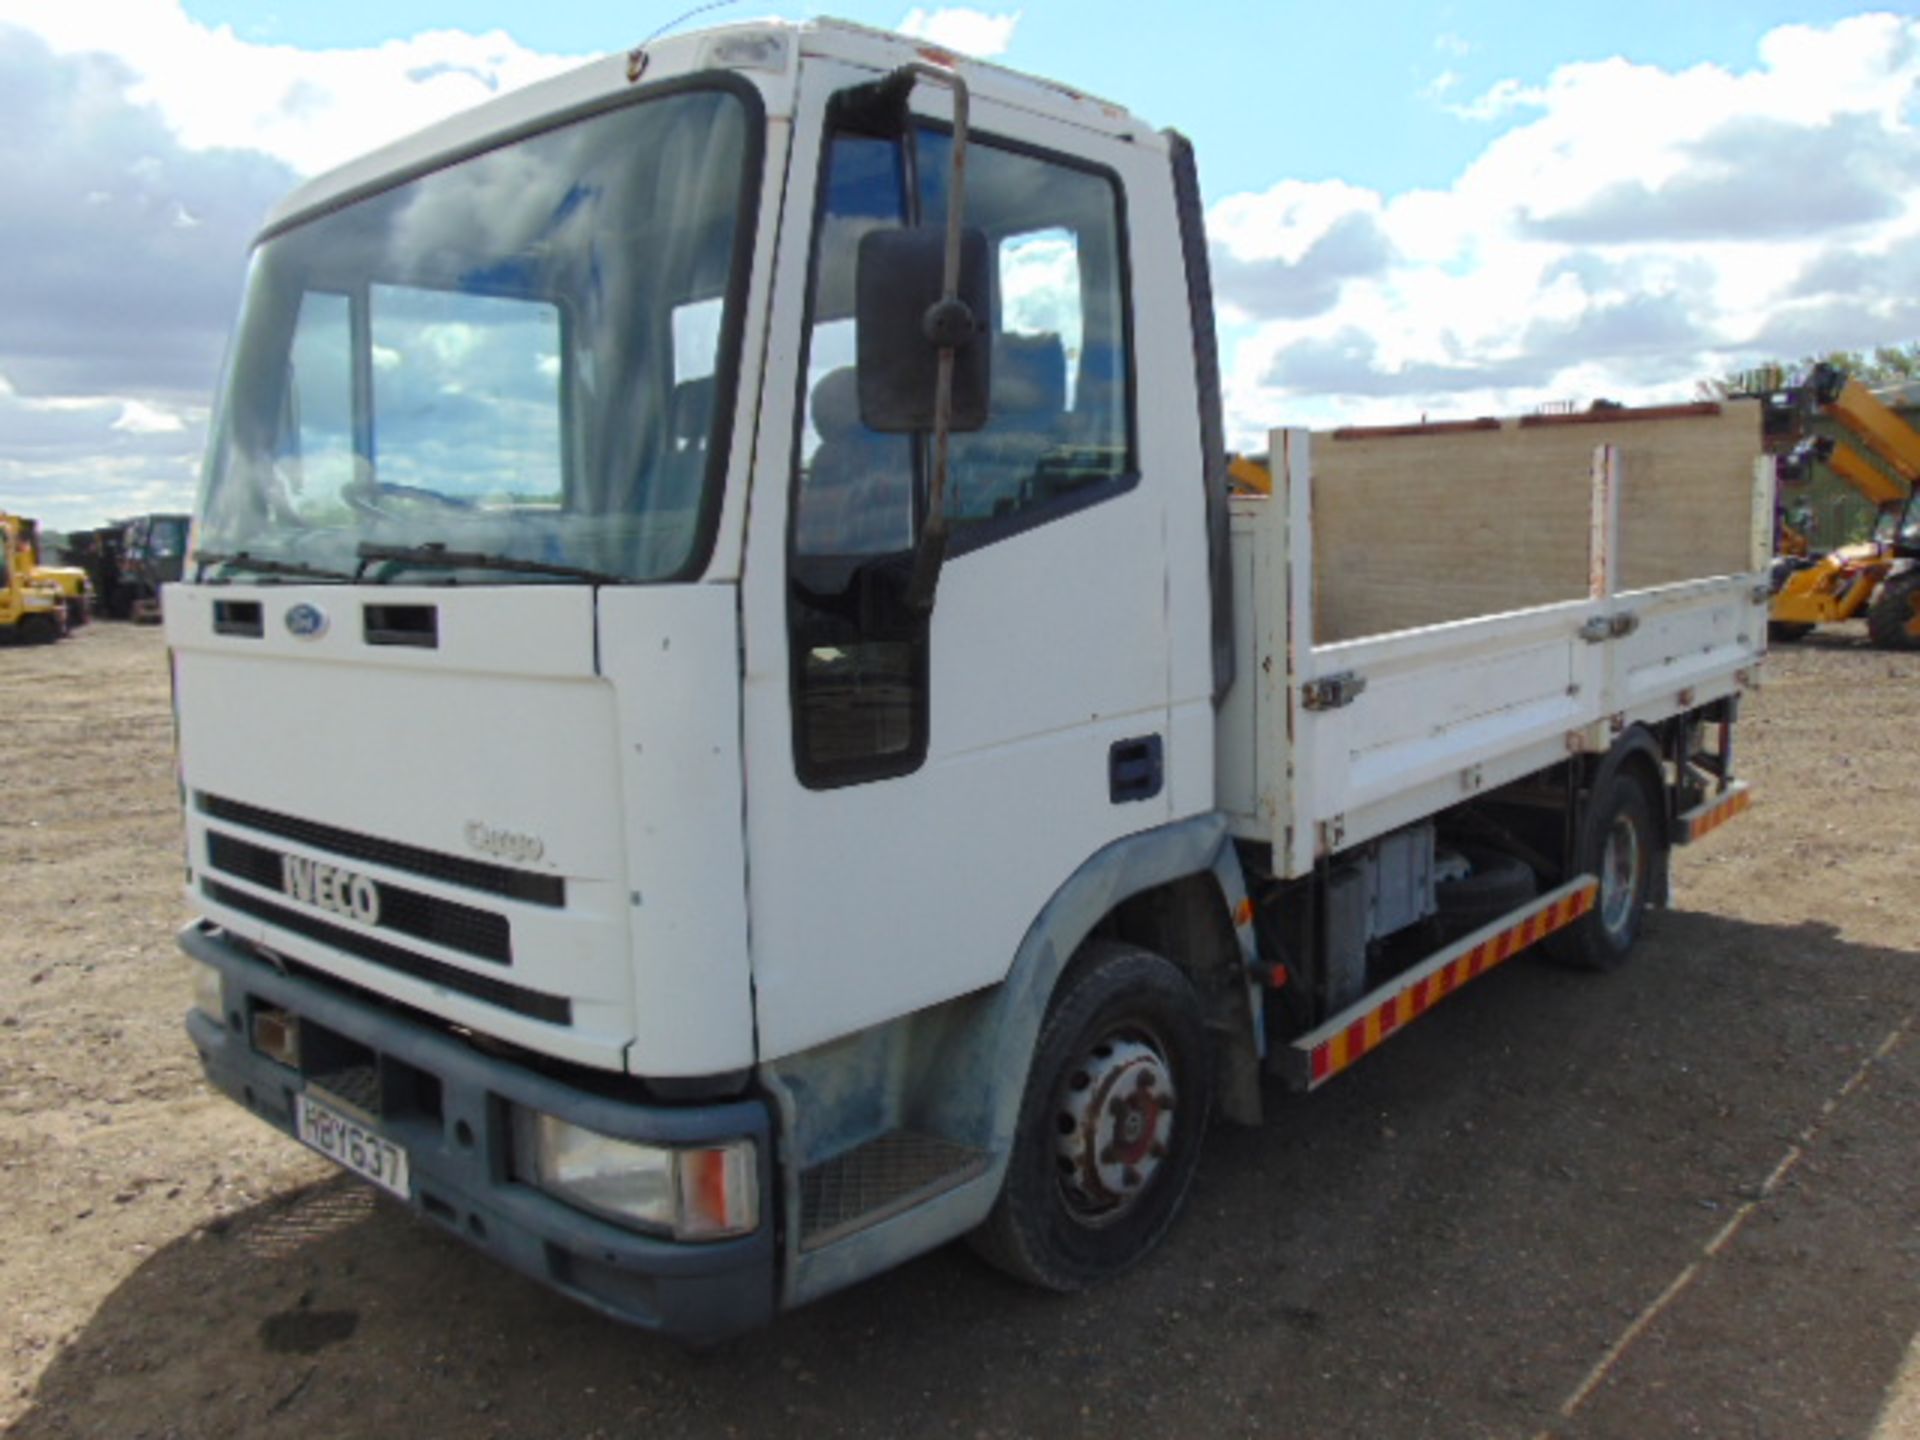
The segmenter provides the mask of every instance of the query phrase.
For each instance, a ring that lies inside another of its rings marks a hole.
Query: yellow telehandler
[[[1803,439],[1778,461],[1783,481],[1809,474],[1813,462],[1821,461],[1877,508],[1871,537],[1816,556],[1793,526],[1782,524],[1784,543],[1773,564],[1769,638],[1777,642],[1798,641],[1818,626],[1864,616],[1872,643],[1888,649],[1920,649],[1920,511],[1915,484],[1920,481],[1920,434],[1860,381],[1827,364],[1816,365],[1801,384],[1770,399],[1769,432],[1802,436],[1813,418],[1824,417],[1836,423],[1884,464],[1875,465],[1845,440],[1826,436]]]

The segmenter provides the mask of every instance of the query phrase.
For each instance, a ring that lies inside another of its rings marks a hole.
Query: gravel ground
[[[0,1361],[0,1420],[20,1436],[687,1436],[1249,1434],[1403,1437],[1920,1437],[1920,1014],[1919,658],[1874,653],[1847,627],[1775,654],[1743,728],[1743,770],[1759,791],[1755,810],[1676,859],[1674,905],[1625,972],[1593,978],[1520,962],[1497,971],[1314,1097],[1275,1096],[1262,1131],[1216,1130],[1186,1219],[1162,1253],[1118,1285],[1068,1300],[1022,1292],[952,1248],[782,1320],[768,1331],[698,1357],[612,1325],[487,1263],[206,1092],[182,1032],[187,970],[171,939],[183,914],[164,649],[157,631],[98,625],[53,649],[0,651],[0,686],[15,716],[0,738],[11,803],[0,836],[8,924],[0,932]]]

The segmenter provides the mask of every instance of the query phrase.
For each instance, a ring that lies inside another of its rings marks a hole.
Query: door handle
[[[1160,734],[1117,741],[1110,747],[1109,760],[1110,802],[1118,804],[1152,799],[1162,791],[1164,780],[1163,742]]]

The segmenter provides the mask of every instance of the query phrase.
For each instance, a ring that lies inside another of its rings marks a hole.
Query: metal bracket
[[[1302,700],[1305,708],[1311,710],[1327,710],[1341,708],[1350,704],[1365,690],[1367,683],[1364,677],[1351,670],[1311,680],[1302,686]]]
[[[1581,639],[1589,643],[1600,643],[1608,639],[1626,636],[1637,630],[1640,624],[1639,617],[1632,612],[1623,611],[1610,616],[1602,615],[1593,616],[1582,625],[1578,633]]]

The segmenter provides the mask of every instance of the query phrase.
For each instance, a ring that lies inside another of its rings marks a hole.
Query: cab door
[[[750,917],[761,1059],[792,1053],[1002,979],[1025,931],[1060,883],[1109,840],[1168,820],[1169,635],[1163,458],[1142,454],[1127,208],[1130,157],[1111,139],[974,96],[967,168],[966,222],[987,232],[993,278],[991,419],[981,432],[955,437],[948,501],[954,533],[931,617],[913,620],[884,604],[884,572],[906,565],[926,492],[925,438],[874,433],[860,421],[852,312],[859,236],[880,225],[944,225],[950,141],[944,92],[922,85],[912,103],[927,112],[910,137],[878,133],[835,93],[877,78],[873,72],[809,58],[791,153],[744,587]]]

